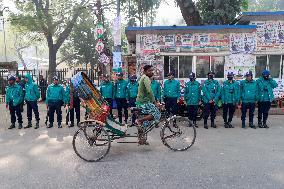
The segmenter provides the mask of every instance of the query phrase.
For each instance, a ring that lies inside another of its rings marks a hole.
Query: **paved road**
[[[73,152],[71,142],[76,128],[69,129],[65,127],[61,129],[56,128],[46,129],[42,123],[39,130],[30,129],[26,130],[6,130],[7,123],[3,104],[0,108],[2,113],[0,117],[2,121],[0,132],[0,189],[8,189],[25,188],[30,189],[37,188],[66,188],[70,189],[85,188],[150,188],[166,188],[170,189],[175,188],[212,188],[216,189],[253,188],[257,189],[266,188],[276,189],[284,188],[284,116],[270,116],[270,129],[243,129],[239,127],[232,129],[219,128],[206,130],[202,128],[197,129],[197,140],[194,146],[185,152],[172,152],[163,145],[159,139],[159,128],[149,135],[150,146],[138,146],[134,144],[121,144],[113,143],[110,153],[100,163],[87,163],[78,158]],[[240,125],[240,120],[234,120],[234,125]],[[217,125],[222,125],[219,117]]]

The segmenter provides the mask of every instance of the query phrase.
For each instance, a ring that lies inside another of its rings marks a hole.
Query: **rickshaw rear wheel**
[[[90,162],[95,162],[99,161],[105,157],[108,153],[110,149],[111,145],[111,140],[109,135],[107,131],[101,126],[95,123],[91,123],[84,126],[83,126],[78,130],[76,132],[73,137],[72,145],[74,150],[77,155],[78,156],[85,161]]]

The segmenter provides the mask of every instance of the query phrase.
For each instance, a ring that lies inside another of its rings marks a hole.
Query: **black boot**
[[[258,120],[258,126],[259,128],[263,128],[262,121],[260,120]]]
[[[204,120],[204,128],[207,129],[208,129],[207,120]]]
[[[254,122],[250,122],[249,124],[249,128],[250,127],[254,129],[256,129],[256,128],[253,123]]]
[[[46,127],[48,128],[52,128],[53,127],[53,123],[51,123]]]
[[[62,127],[61,123],[58,123],[58,128],[62,128]]]
[[[10,127],[7,129],[11,129],[15,128],[15,123],[12,123]]]
[[[67,127],[71,128],[69,127],[74,127],[74,123],[72,121],[71,124]]]
[[[263,123],[263,128],[269,128],[269,127],[266,122],[265,120]]]
[[[32,122],[30,121],[29,120],[27,126],[24,127],[24,129],[26,129],[32,127]]]
[[[211,127],[216,128],[217,128],[217,127],[214,122],[215,121],[211,121]]]
[[[19,123],[18,129],[22,129],[23,128],[22,123]]]
[[[234,127],[231,123],[231,122],[226,123],[228,124],[229,128],[234,128]]]
[[[225,122],[224,125],[225,128],[229,128],[228,122]]]
[[[34,129],[38,129],[39,127],[39,120],[38,122],[37,120],[36,125]]]
[[[246,128],[245,121],[242,121],[242,128]]]

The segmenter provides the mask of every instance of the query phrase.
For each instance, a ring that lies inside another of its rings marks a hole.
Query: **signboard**
[[[102,39],[103,37],[104,29],[102,24],[100,23],[97,24],[95,29],[96,33],[98,39]]]
[[[104,46],[103,42],[101,41],[103,40],[98,40],[98,41],[95,47],[96,50],[99,54],[103,52]]]

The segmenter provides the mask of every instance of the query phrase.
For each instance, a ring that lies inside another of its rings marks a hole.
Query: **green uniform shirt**
[[[23,91],[20,85],[16,84],[12,85],[7,86],[6,91],[6,104],[8,104],[9,105],[11,101],[13,104],[13,106],[16,106],[22,103],[23,101]]]
[[[151,81],[149,77],[144,74],[143,74],[139,81],[138,94],[138,95],[136,100],[138,104],[154,103],[155,101],[155,99],[152,90],[151,85]]]
[[[154,96],[157,101],[161,101],[161,87],[159,82],[155,80],[152,80],[151,85],[151,86],[153,93]]]
[[[103,98],[107,99],[108,98],[113,98],[113,88],[114,86],[112,82],[111,81],[105,82],[105,81],[101,83],[100,88],[100,92]]]
[[[209,103],[210,100],[214,100],[216,104],[219,101],[221,90],[219,82],[216,80],[210,80],[206,79],[202,87],[203,97],[204,104],[205,103]]]
[[[188,106],[189,105],[199,105],[200,99],[201,101],[201,96],[200,83],[197,81],[191,82],[193,81],[190,81],[186,83],[184,94],[184,98]]]
[[[36,101],[40,98],[40,94],[39,90],[38,85],[33,82],[32,77],[28,74],[26,74],[25,78],[29,79],[28,80],[28,81],[25,85],[25,100],[28,101]]]
[[[114,89],[115,87],[114,93],[114,97],[117,98],[127,98],[127,86],[128,82],[124,80],[118,80],[115,84]]]
[[[239,87],[239,83],[236,81],[232,81],[232,83],[228,80],[224,82],[223,85],[221,92],[222,101],[224,104],[228,104],[230,103],[234,104],[238,104],[240,100],[239,92],[240,94]]]
[[[173,98],[178,98],[179,100],[180,96],[180,82],[178,80],[172,79],[174,80],[166,80],[164,83],[164,97]]]
[[[265,78],[260,78],[257,80],[258,86],[259,92],[258,90],[259,96],[259,101],[263,102],[268,101],[272,102],[275,98],[274,96],[273,89],[277,87],[278,85],[274,79],[270,78],[267,80],[263,79]]]
[[[50,86],[49,84],[46,94],[46,102],[48,105],[49,101],[63,101],[64,103],[66,102],[65,95],[65,91],[62,85],[58,84],[57,85],[51,84]]]
[[[258,100],[258,85],[256,81],[254,80],[249,81],[247,80],[242,80],[240,84],[241,91],[240,93],[241,97],[241,101],[244,103],[256,103]]]
[[[133,82],[128,83],[127,88],[127,97],[130,98],[137,98],[138,90],[138,82],[134,81],[136,82],[131,83]]]

